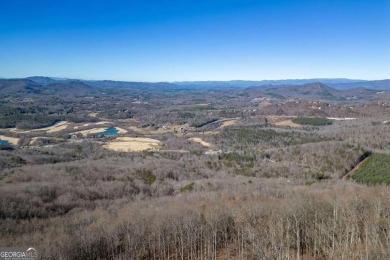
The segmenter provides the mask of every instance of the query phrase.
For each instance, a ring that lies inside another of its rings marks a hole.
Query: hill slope
[[[359,82],[339,83],[333,83],[329,85],[331,86],[338,89],[342,89],[359,88],[364,88],[376,90],[390,90],[390,79],[385,79],[385,80],[365,81]]]

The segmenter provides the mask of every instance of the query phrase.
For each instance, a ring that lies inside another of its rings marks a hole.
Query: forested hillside
[[[54,82],[46,78],[33,78],[41,83],[24,80],[1,80],[0,90],[4,98],[0,105],[0,245],[11,246],[30,244],[32,238],[43,259],[330,259],[388,258],[390,204],[388,188],[388,158],[390,153],[389,120],[390,104],[385,93],[356,96],[352,98],[353,93],[333,90],[321,83],[290,87],[284,92],[278,88],[185,88],[179,90],[163,84],[115,86],[119,82],[89,83],[66,80]]]

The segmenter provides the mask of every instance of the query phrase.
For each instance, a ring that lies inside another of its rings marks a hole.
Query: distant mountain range
[[[101,80],[91,80],[71,79],[36,76],[25,78],[43,85],[59,82],[67,82],[76,81],[83,82],[89,85],[101,87],[113,87],[117,88],[122,87],[145,88],[145,87],[152,88],[174,89],[187,88],[244,88],[258,86],[258,87],[263,86],[298,85],[320,82],[337,89],[348,89],[361,87],[369,89],[382,90],[390,89],[390,79],[370,81],[357,79],[335,78],[324,78],[302,79],[270,80],[253,81],[243,80],[221,81],[191,81],[169,82],[135,82],[123,81]]]
[[[158,83],[150,82],[132,82],[124,81],[102,80],[87,80],[75,79],[55,78],[39,76],[35,76],[31,77],[24,78],[39,84],[46,85],[56,83],[82,82],[82,83],[97,87],[118,88],[131,88],[142,89],[146,88],[150,89],[154,89],[156,88],[161,90],[174,89],[181,88],[181,86],[171,83],[165,82],[156,82]]]
[[[297,79],[275,80],[269,80],[253,81],[243,80],[221,81],[191,81],[173,82],[176,84],[184,86],[197,87],[203,86],[204,87],[224,87],[228,86],[233,87],[246,87],[257,86],[280,85],[299,85],[317,82],[320,82],[326,84],[335,84],[352,83],[356,83],[361,82],[364,80],[359,80],[340,78],[331,79],[321,78],[314,78],[312,79]]]
[[[378,90],[365,88],[361,87],[344,89],[336,89],[325,84],[318,82],[316,83],[311,83],[300,85],[267,86],[255,87],[250,87],[246,89],[248,94],[253,98],[266,97],[277,99],[286,99],[290,98],[297,99],[309,99],[332,100],[336,100],[340,101],[345,100],[363,100],[386,99],[390,99],[390,90]]]
[[[196,89],[209,89],[243,91],[249,94],[252,98],[267,97],[279,99],[286,99],[290,98],[336,100],[357,100],[390,99],[390,80],[364,81],[345,79],[310,79],[267,81],[210,81],[188,82],[173,82],[175,83],[163,82],[154,83],[146,82],[128,82],[104,80],[96,81],[92,81],[73,79],[62,79],[36,76],[22,79],[0,79],[0,95],[25,95],[29,96],[33,95],[65,95],[88,94],[99,92],[103,89],[107,89],[120,90],[121,88],[132,89],[139,91],[178,91]],[[311,82],[315,80],[322,80],[318,82]]]
[[[65,82],[53,81],[53,83],[44,84],[38,83],[28,79],[0,79],[0,95],[13,95],[17,94],[22,95],[43,95],[59,94],[90,93],[95,92],[96,88],[85,83],[80,81],[67,81]]]
[[[378,90],[389,90],[390,88],[390,82],[389,78],[384,80],[367,81],[355,82],[338,83],[328,84],[331,86],[335,88],[341,89],[360,88],[364,88]]]

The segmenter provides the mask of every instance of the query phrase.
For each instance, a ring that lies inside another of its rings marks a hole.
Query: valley
[[[182,87],[163,83],[125,83],[95,82],[61,81],[36,79],[0,79],[0,90],[3,100],[0,104],[0,206],[0,243],[9,246],[24,244],[33,236],[40,252],[53,259],[65,254],[71,258],[125,258],[130,255],[138,259],[206,258],[210,259],[246,257],[254,259],[301,254],[322,257],[361,256],[365,254],[358,227],[363,222],[372,221],[370,225],[389,225],[388,177],[390,94],[389,89],[336,89],[318,82],[287,86]],[[389,236],[389,229],[367,229],[371,254],[380,258],[387,254],[384,237]],[[346,176],[368,151],[374,153],[353,174]],[[334,250],[328,243],[334,235],[338,237]],[[381,212],[373,217],[373,207]],[[381,166],[371,171],[372,164]]]

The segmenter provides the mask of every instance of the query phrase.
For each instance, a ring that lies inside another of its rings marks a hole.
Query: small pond
[[[115,128],[108,128],[104,131],[96,134],[99,135],[114,135],[118,133],[118,130]]]

